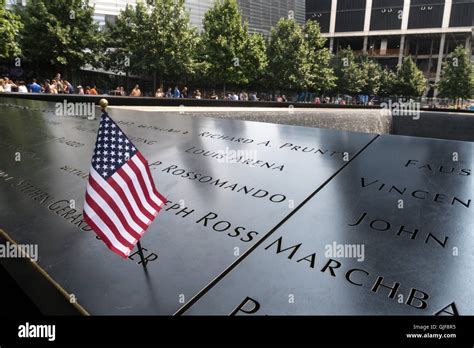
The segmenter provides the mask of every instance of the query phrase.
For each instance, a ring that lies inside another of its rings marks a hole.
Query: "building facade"
[[[105,25],[105,21],[113,21],[116,16],[129,4],[134,6],[137,0],[89,0],[89,4],[95,7],[94,18],[101,26]]]
[[[260,33],[267,37],[269,36],[272,27],[274,27],[280,18],[286,18],[291,17],[296,19],[300,24],[304,24],[305,20],[305,0],[237,0],[244,19],[248,21],[250,31],[254,33]]]
[[[280,18],[285,17],[292,16],[299,22],[303,24],[305,20],[305,0],[237,0],[244,19],[248,22],[250,32],[259,33],[268,36],[272,26],[274,26]],[[103,26],[107,20],[112,20],[128,4],[135,5],[137,0],[91,0],[90,3],[95,6],[95,19]],[[215,0],[185,0],[185,6],[189,11],[191,24],[202,30],[202,23],[205,13],[213,4]]]
[[[395,66],[401,63],[404,57],[411,55],[431,83],[438,82],[440,78],[442,59],[459,45],[463,46],[472,53],[472,49],[474,10],[474,0],[306,0],[306,18],[316,20],[320,24],[323,35],[329,39],[328,45],[332,52],[336,53],[339,49],[349,47],[358,53],[363,53],[376,58],[382,65]]]
[[[95,7],[95,12],[94,17],[100,25],[104,25],[106,21],[111,21],[128,5],[134,6],[138,0],[90,0],[90,4]],[[201,29],[202,27],[202,20],[204,17],[204,13],[212,6],[213,0],[185,0],[185,6],[189,11],[191,24]]]
[[[306,6],[305,0],[237,0],[240,9],[244,19],[248,22],[250,32],[255,33],[260,33],[268,37],[272,27],[275,26],[279,19],[285,17],[294,17],[300,24],[304,24],[306,16],[305,6]],[[138,0],[89,0],[89,4],[95,8],[94,19],[103,27],[107,21],[113,21],[119,14],[121,10],[125,9],[127,5],[135,5]],[[202,23],[205,13],[213,4],[215,0],[185,0],[185,6],[190,11],[190,23],[202,31]],[[14,4],[25,5],[27,0],[5,0],[8,7]]]

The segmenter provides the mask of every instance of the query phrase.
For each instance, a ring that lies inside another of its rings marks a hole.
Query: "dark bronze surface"
[[[176,113],[161,114],[110,109],[109,114],[122,128],[148,160],[158,189],[170,201],[160,213],[143,238],[142,243],[149,261],[146,273],[139,263],[139,255],[132,255],[133,260],[123,260],[108,250],[81,221],[81,217],[88,172],[99,120],[89,120],[84,117],[56,116],[56,104],[3,98],[1,106],[0,128],[0,226],[19,243],[38,244],[40,266],[91,314],[173,314],[290,214],[309,196],[348,163],[342,158],[345,151],[349,160],[373,139],[375,135],[248,122],[193,117]],[[254,165],[224,162],[199,153],[200,149],[233,157],[235,153],[261,161]],[[180,171],[201,174],[202,182],[179,176]],[[208,312],[221,312],[221,303],[207,307]],[[218,139],[199,135],[225,135],[228,139]],[[343,199],[324,204],[347,204]],[[271,264],[261,277],[274,270]],[[247,289],[253,288],[255,284],[247,283]],[[241,295],[241,288],[234,291]],[[214,219],[201,220],[206,216]]]
[[[474,163],[474,147],[473,143],[384,135],[377,139],[314,197],[244,260],[192,306],[184,314],[238,314],[253,313],[262,315],[305,314],[332,315],[370,315],[427,315],[457,313],[467,315],[474,315],[474,237],[474,182],[472,174]],[[339,255],[332,253],[340,244],[364,248],[363,257],[355,258],[349,253]],[[382,285],[397,288],[392,291]]]

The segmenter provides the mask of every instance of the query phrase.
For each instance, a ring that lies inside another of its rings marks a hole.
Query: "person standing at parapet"
[[[62,81],[64,82],[64,93],[69,94],[73,94],[74,92],[74,88],[70,82],[66,80]]]
[[[24,81],[20,81],[18,85],[18,92],[21,93],[28,93],[28,90],[26,86]]]
[[[179,86],[176,86],[173,93],[173,98],[179,98],[181,97],[181,93],[178,87]]]
[[[188,98],[189,96],[188,90],[186,86],[185,86],[182,91],[181,94],[181,98]]]
[[[89,90],[89,94],[92,95],[97,95],[99,94],[97,90],[97,87],[95,85]]]
[[[162,98],[164,97],[164,93],[162,89],[163,88],[158,88],[155,94],[155,97],[158,98]]]
[[[137,83],[133,89],[130,95],[130,96],[135,97],[140,97],[141,95],[141,89],[140,91],[139,86]]]
[[[3,89],[4,87],[4,92],[12,92],[12,88],[16,88],[17,86],[7,77],[5,77],[4,80]]]
[[[33,79],[31,84],[29,86],[29,92],[32,93],[41,93],[41,86],[38,84],[36,79]]]

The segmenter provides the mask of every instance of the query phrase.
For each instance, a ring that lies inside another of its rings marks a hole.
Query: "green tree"
[[[206,13],[203,20],[202,51],[201,55],[205,63],[205,71],[212,82],[223,85],[224,93],[228,83],[238,85],[247,84],[259,78],[262,74],[266,66],[267,62],[265,51],[265,43],[262,36],[256,34],[249,35],[247,23],[243,23],[239,8],[236,0],[216,0],[213,6]]]
[[[306,43],[307,51],[308,74],[307,79],[307,87],[312,90],[316,91],[318,93],[322,93],[335,87],[336,78],[332,67],[330,66],[331,56],[329,49],[325,47],[327,39],[321,36],[320,27],[316,21],[308,20],[306,23],[304,30],[304,35]]]
[[[107,70],[113,71],[117,73],[121,73],[125,72],[127,75],[127,89],[128,87],[128,77],[130,73],[141,74],[142,70],[140,58],[135,53],[134,46],[136,41],[135,37],[139,31],[137,27],[138,19],[148,14],[144,11],[144,8],[138,3],[136,8],[128,4],[119,14],[115,21],[111,23],[107,21],[104,33],[104,58],[102,61],[102,67]]]
[[[184,5],[184,0],[151,0],[146,2],[139,1],[135,7],[127,6],[119,15],[115,22],[106,26],[108,50],[106,56],[105,66],[111,70],[132,72],[136,74],[152,75],[155,89],[157,84],[157,78],[161,86],[164,79],[178,81],[184,76],[191,76],[195,71],[195,64],[194,53],[197,42],[197,30],[190,25],[189,14]]]
[[[364,80],[364,84],[361,89],[361,93],[368,95],[378,95],[381,85],[382,69],[378,62],[370,58],[366,55],[364,55],[359,57],[359,65],[362,72],[365,78]]]
[[[394,91],[397,95],[405,97],[421,97],[426,89],[426,80],[422,72],[416,65],[410,56],[405,58],[402,64],[398,67],[394,84]]]
[[[366,77],[363,70],[356,60],[350,47],[345,49],[341,49],[334,58],[332,63],[337,79],[336,93],[339,93],[352,95],[361,92],[366,83]]]
[[[452,53],[448,55],[443,63],[441,79],[438,87],[440,92],[440,96],[455,99],[459,98],[468,99],[472,97],[474,93],[473,66],[467,53],[467,52],[463,46],[458,46]]]
[[[93,19],[94,8],[89,5],[89,0],[28,0],[25,6],[17,5],[14,10],[20,16],[24,26],[21,32],[21,45],[23,53],[27,61],[31,62],[36,70],[48,70],[52,67],[58,70],[65,69],[69,74],[87,64],[96,65],[101,58],[100,50],[102,39],[98,24]]]
[[[266,49],[266,42],[264,38],[261,34],[251,34],[246,41],[244,48],[244,54],[242,55],[242,59],[241,66],[245,69],[245,73],[247,80],[249,84],[258,84],[262,83],[268,65],[268,61]]]
[[[278,22],[276,26],[272,29],[267,52],[269,63],[267,71],[267,77],[269,85],[274,89],[281,89],[294,90],[307,88],[309,72],[308,56],[307,54],[308,50],[302,30],[299,24],[293,19],[286,19],[282,18]]]
[[[0,59],[9,59],[20,54],[21,52],[20,46],[18,43],[19,33],[23,26],[21,22],[19,17],[5,8],[5,2],[0,0]]]
[[[390,69],[386,67],[382,69],[381,68],[380,77],[380,86],[378,94],[379,95],[383,97],[393,96],[395,94],[394,91],[394,85],[396,78],[396,74]]]

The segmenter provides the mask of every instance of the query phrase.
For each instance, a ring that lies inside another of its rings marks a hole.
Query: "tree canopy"
[[[330,90],[335,87],[336,78],[334,74],[334,70],[330,64],[331,58],[331,54],[328,48],[325,47],[327,39],[321,36],[320,28],[317,22],[309,19],[306,23],[304,30],[304,35],[306,43],[308,71],[307,78],[307,87],[311,90],[321,93]]]
[[[382,80],[382,69],[379,63],[373,59],[365,55],[359,57],[359,65],[364,77],[364,83],[361,88],[361,93],[368,95],[376,95],[378,94],[382,84],[382,82],[389,82]]]
[[[339,50],[338,54],[334,58],[332,62],[337,80],[336,92],[343,94],[355,94],[361,92],[366,83],[366,77],[363,70],[358,63],[351,49],[349,48]]]
[[[272,28],[269,42],[267,52],[269,63],[267,71],[267,78],[271,87],[275,89],[281,89],[294,90],[306,88],[307,86],[306,81],[310,71],[308,61],[307,46],[301,26],[292,18],[283,18],[278,21],[276,26]]]
[[[260,79],[264,71],[267,64],[267,60],[265,52],[265,42],[262,36],[257,34],[250,35],[248,29],[247,23],[243,22],[241,14],[236,0],[216,0],[213,6],[205,14],[203,22],[203,31],[201,40],[202,46],[202,51],[201,56],[205,64],[203,66],[210,80],[217,84],[223,85],[225,90],[226,84],[233,84],[238,85],[247,84]]]
[[[458,46],[452,53],[448,55],[443,63],[441,79],[439,85],[440,96],[454,99],[459,98],[471,98],[474,94],[473,66],[467,53],[463,46]]]
[[[421,97],[424,92],[426,88],[426,79],[423,74],[421,70],[417,67],[410,55],[409,57],[405,58],[402,64],[398,68],[396,73],[396,77],[394,85],[394,94],[405,97]]]
[[[88,0],[31,0],[26,2],[26,6],[16,5],[15,10],[24,25],[20,32],[22,52],[26,59],[38,69],[47,70],[52,66],[57,69],[68,68],[76,70],[87,64],[95,65],[101,57],[100,50],[102,39],[98,24],[93,19],[94,8],[90,6]]]
[[[20,31],[23,27],[19,17],[10,11],[6,10],[4,1],[0,1],[0,59],[9,59],[18,55],[22,52],[19,43],[19,35]]]
[[[120,14],[114,23],[107,23],[106,32],[108,50],[106,56],[105,67],[117,71],[129,71],[140,75],[154,76],[155,88],[157,77],[161,83],[165,79],[177,81],[184,76],[192,76],[195,71],[194,53],[197,41],[197,31],[190,24],[188,11],[184,8],[184,0],[153,0],[145,2],[139,1],[135,7],[129,5]]]

